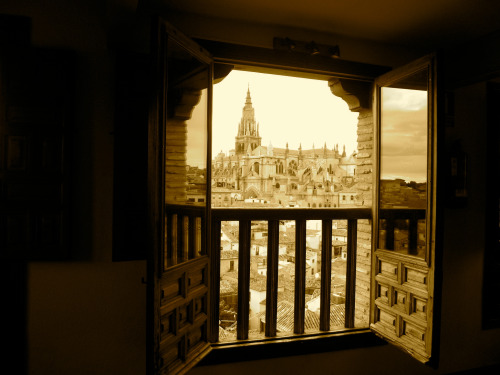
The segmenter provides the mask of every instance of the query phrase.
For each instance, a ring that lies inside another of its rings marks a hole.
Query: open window
[[[434,56],[428,56],[375,79],[375,107],[377,124],[377,175],[373,223],[372,296],[371,329],[384,338],[399,346],[424,363],[430,360],[433,348],[432,341],[435,305],[436,229],[436,183],[437,159],[436,151],[437,133],[436,60]]]
[[[249,337],[251,251],[252,222],[268,222],[262,230],[267,234],[267,259],[259,265],[267,283],[263,328],[266,338],[278,345],[278,271],[281,225],[295,221],[294,245],[295,301],[288,312],[292,318],[290,331],[293,336],[307,333],[305,308],[306,270],[320,264],[322,274],[332,273],[332,254],[346,260],[346,278],[353,281],[345,287],[342,328],[372,336],[366,329],[356,331],[356,285],[363,286],[368,302],[366,308],[373,332],[404,348],[422,362],[427,362],[431,356],[435,269],[435,175],[436,171],[434,70],[433,59],[422,60],[402,70],[396,70],[374,81],[386,68],[329,59],[309,61],[296,69],[302,75],[313,74],[326,76],[333,93],[344,98],[352,111],[358,112],[367,131],[373,131],[373,112],[379,120],[375,140],[376,152],[366,148],[363,157],[364,166],[376,159],[374,178],[367,185],[366,201],[373,202],[372,208],[345,208],[332,205],[314,208],[272,209],[212,209],[211,199],[223,201],[224,197],[211,191],[211,107],[212,83],[229,72],[233,64],[264,66],[294,75],[286,53],[269,57],[273,51],[234,49],[204,41],[203,48],[163,21],[159,21],[155,35],[155,77],[156,96],[152,103],[149,125],[149,150],[148,163],[150,248],[152,252],[149,261],[149,351],[148,366],[151,373],[171,374],[184,373],[210,352],[213,342],[219,342],[221,245],[221,222],[238,221],[238,256],[228,249],[228,266],[238,270],[237,316],[236,339],[245,344]],[[419,163],[423,161],[423,179],[411,179],[391,173],[391,139],[397,138],[398,122],[391,121],[391,107],[415,100],[407,91],[418,92],[418,104],[425,103],[425,116],[419,111],[418,126],[408,144],[418,149]],[[321,281],[318,329],[323,335],[330,334],[335,311],[331,308],[333,283],[329,276]],[[313,264],[306,251],[307,220],[320,220],[323,251]],[[338,247],[337,230],[332,225],[332,220],[345,220],[347,247]],[[371,258],[373,262],[359,278],[358,257]],[[213,61],[208,51],[215,51],[219,63],[215,75]],[[375,81],[374,112],[371,106],[371,90]],[[359,246],[360,239],[368,241],[368,247]],[[372,177],[370,164],[364,177]],[[356,165],[356,173],[363,174],[361,166]]]

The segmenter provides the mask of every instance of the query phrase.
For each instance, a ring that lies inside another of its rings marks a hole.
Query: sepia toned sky
[[[221,82],[213,87],[212,156],[217,155],[221,151],[227,154],[230,149],[234,149],[234,141],[242,114],[248,88],[250,88],[252,102],[262,139],[262,145],[285,148],[287,141],[290,149],[298,149],[300,143],[303,149],[320,148],[326,143],[330,150],[338,143],[340,152],[345,143],[347,155],[356,149],[356,136],[357,113],[350,112],[345,102],[332,94],[326,81],[304,79],[234,70]],[[382,96],[381,179],[401,178],[407,181],[425,182],[426,178],[427,164],[427,92],[423,91],[383,87]],[[188,164],[203,167],[206,163],[206,141],[204,128],[206,123],[206,92],[193,112],[188,131]]]
[[[327,81],[314,80],[234,70],[224,80],[214,86],[213,113],[213,131],[212,154],[216,156],[221,150],[226,153],[234,147],[235,138],[245,102],[247,91],[249,86],[256,120],[260,125],[260,132],[263,147],[272,143],[273,147],[285,148],[287,141],[290,149],[298,149],[300,143],[303,149],[322,148],[326,142],[327,148],[332,149],[338,142],[340,152],[345,143],[347,155],[356,149],[356,127],[358,114],[350,112],[346,103],[331,93]]]
[[[186,155],[187,161],[187,165],[194,166],[201,168],[206,168],[207,150],[207,90],[202,90],[200,99],[198,103],[194,108],[192,112],[191,117],[187,122],[187,150]]]
[[[382,123],[381,140],[381,179],[387,179],[401,178],[407,181],[426,182],[427,164],[427,91],[383,87],[382,92],[382,110],[381,119]]]

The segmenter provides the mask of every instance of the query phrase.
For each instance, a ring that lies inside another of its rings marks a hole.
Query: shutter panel
[[[210,129],[213,64],[208,53],[166,22],[159,20],[154,41],[157,53],[155,60],[156,77],[154,83],[157,93],[152,105],[149,132],[149,199],[153,254],[150,262],[149,285],[154,308],[153,312],[154,372],[160,374],[172,374],[185,373],[210,351],[208,339],[208,307],[210,214]]]
[[[71,56],[65,52],[45,49],[29,48],[5,49],[0,56],[0,206],[0,258],[16,260],[59,260],[68,258],[69,208],[69,148],[70,101],[72,97],[71,77],[70,73],[72,65]]]
[[[374,208],[374,234],[373,239],[371,328],[375,333],[401,348],[423,363],[429,362],[436,351],[432,344],[436,305],[435,291],[436,269],[436,164],[437,125],[436,61],[434,56],[428,56],[406,66],[385,74],[375,81],[374,108],[377,120],[377,167],[376,196]]]

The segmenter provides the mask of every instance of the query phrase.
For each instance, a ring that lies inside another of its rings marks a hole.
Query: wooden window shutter
[[[380,76],[375,82],[374,107],[377,122],[376,133],[377,176],[375,193],[371,297],[371,329],[378,335],[399,347],[423,363],[431,363],[436,356],[436,347],[433,343],[433,337],[436,333],[439,287],[439,250],[436,245],[436,228],[438,224],[437,205],[437,180],[438,104],[436,72],[436,55],[431,55]]]
[[[148,187],[149,227],[148,244],[150,249],[148,281],[150,315],[152,324],[150,328],[152,351],[147,363],[152,374],[174,374],[185,373],[207,354],[211,349],[209,341],[209,296],[210,192],[210,130],[213,65],[211,57],[205,50],[163,20],[158,20],[154,34],[153,49],[156,53],[153,59],[155,76],[152,84],[156,93],[151,104],[148,140]],[[206,143],[193,149],[191,142],[193,138]]]

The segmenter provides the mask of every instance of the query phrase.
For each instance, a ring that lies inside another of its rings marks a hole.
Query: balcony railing
[[[426,214],[426,209],[388,209],[384,208],[380,210],[379,217],[380,221],[379,226],[379,241],[378,248],[394,251],[403,251],[408,254],[423,257],[425,252],[425,237],[426,230],[425,226]],[[402,234],[403,241],[400,241],[397,237],[398,232]]]
[[[265,308],[265,323],[264,334],[266,338],[278,337],[277,317],[278,307],[279,234],[280,221],[295,221],[295,252],[294,257],[295,269],[293,316],[293,334],[305,334],[306,294],[306,223],[310,220],[321,220],[321,262],[319,331],[326,332],[331,330],[332,249],[332,222],[342,220],[347,221],[347,251],[345,277],[345,317],[344,328],[349,329],[355,327],[356,259],[357,255],[358,221],[362,219],[371,219],[372,213],[370,208],[320,209],[234,209],[216,209],[211,210],[212,223],[211,228],[211,279],[212,283],[210,299],[218,303],[211,303],[210,326],[211,342],[219,342],[219,308],[220,294],[221,228],[222,222],[238,221],[238,270],[236,340],[249,340],[250,294],[251,254],[251,222],[260,221],[267,222],[267,256]]]
[[[206,254],[206,250],[207,246],[204,242],[206,226],[206,207],[202,206],[178,205],[167,204],[165,207],[165,244],[164,269],[171,267],[199,257]]]

